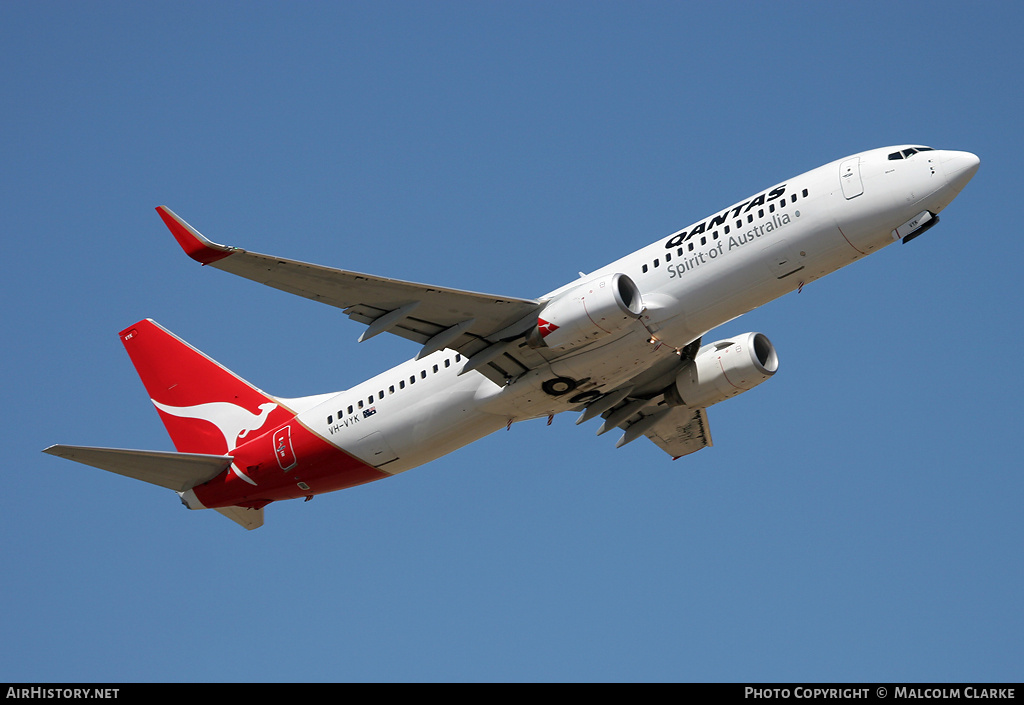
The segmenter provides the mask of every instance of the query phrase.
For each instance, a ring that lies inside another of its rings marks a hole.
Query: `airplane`
[[[712,445],[707,408],[752,389],[777,373],[779,356],[766,334],[750,332],[703,344],[708,332],[760,306],[898,241],[907,243],[929,230],[977,171],[981,160],[968,152],[903,145],[864,151],[832,162],[772,186],[538,298],[515,298],[414,283],[283,259],[211,242],[164,205],[155,209],[185,253],[198,263],[341,309],[350,319],[365,325],[360,343],[387,332],[419,344],[416,357],[345,391],[297,398],[274,397],[245,381],[148,318],[120,331],[120,338],[176,448],[175,452],[54,445],[45,452],[174,490],[189,509],[212,508],[249,530],[263,525],[265,507],[273,502],[314,496],[386,478],[430,462],[515,422],[577,411],[579,424],[601,417],[598,435],[620,428],[619,447],[644,436],[675,460]]]

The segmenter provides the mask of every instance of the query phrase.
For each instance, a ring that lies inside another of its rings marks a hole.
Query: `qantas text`
[[[669,238],[665,244],[666,249],[671,249],[680,246],[695,236],[717,227],[723,226],[729,218],[739,218],[741,213],[745,213],[758,206],[762,206],[781,197],[785,194],[786,185],[782,184],[749,200],[736,205],[715,216],[711,217],[687,230],[680,231]]]

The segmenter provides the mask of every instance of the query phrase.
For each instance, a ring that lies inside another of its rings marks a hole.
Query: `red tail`
[[[276,400],[239,377],[154,322],[148,318],[121,332],[121,339],[178,452],[229,455],[234,448],[259,435],[261,429],[268,430],[288,420],[293,414]]]

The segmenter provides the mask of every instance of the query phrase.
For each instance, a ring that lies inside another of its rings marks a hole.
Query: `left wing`
[[[659,447],[675,459],[713,445],[705,408],[694,409],[682,407],[675,407],[649,429],[645,435]]]
[[[606,421],[598,431],[600,435],[616,427],[624,431],[615,447],[621,447],[645,435],[660,448],[675,459],[713,445],[707,416],[706,409],[677,406],[666,406],[656,398],[652,399],[628,397],[601,415]],[[605,396],[614,397],[614,393]]]
[[[624,432],[615,447],[621,447],[644,435],[675,459],[713,445],[706,410],[701,407],[671,406],[666,400],[664,391],[674,380],[683,366],[691,364],[702,344],[699,337],[679,351],[679,361],[668,360],[646,370],[632,379],[579,408],[583,412],[576,423],[580,424],[599,415],[605,421],[597,432],[599,436],[616,428]]]
[[[363,341],[383,332],[390,332],[423,345],[418,358],[444,348],[454,349],[471,359],[470,369],[477,369],[501,385],[543,361],[529,348],[508,346],[504,343],[519,336],[536,322],[536,316],[542,305],[538,300],[505,297],[427,285],[325,267],[252,252],[211,242],[168,208],[160,206],[156,210],[188,256],[203,264],[294,294],[340,308],[352,319],[369,326],[359,339]]]

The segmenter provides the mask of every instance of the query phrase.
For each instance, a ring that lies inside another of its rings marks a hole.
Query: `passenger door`
[[[842,162],[840,166],[840,181],[844,197],[848,200],[860,195],[863,193],[863,186],[860,169],[860,157],[853,157]]]

